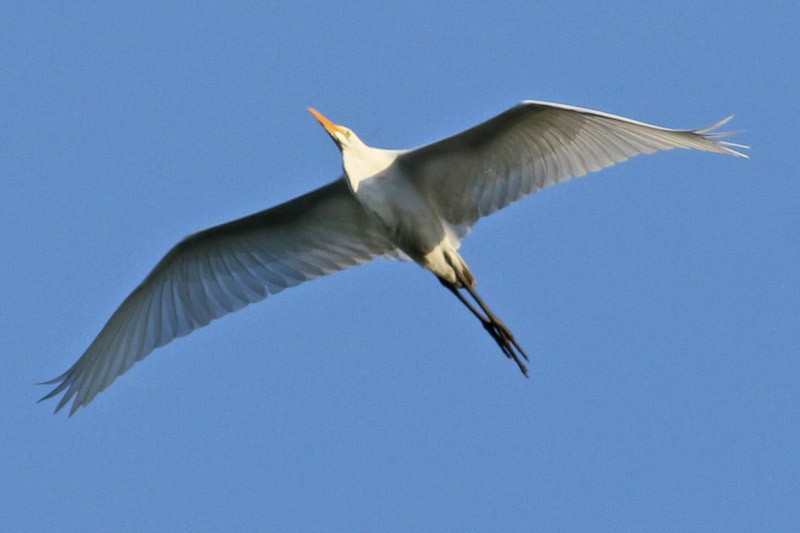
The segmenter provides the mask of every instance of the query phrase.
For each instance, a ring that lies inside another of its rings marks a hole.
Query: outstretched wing
[[[340,179],[305,195],[267,210],[191,235],[172,248],[115,312],[86,351],[70,369],[46,384],[58,384],[43,400],[64,392],[57,406],[56,412],[74,397],[70,414],[88,403],[135,363],[150,354],[154,349],[207,324],[213,320],[303,282],[359,264],[391,251],[394,247],[368,216]]]
[[[476,221],[539,189],[621,162],[635,155],[676,148],[689,148],[748,157],[735,149],[748,147],[718,140],[732,133],[713,132],[732,118],[727,118],[707,127],[694,130],[672,130],[593,110],[546,102],[526,101],[489,120],[458,134],[405,153],[398,159],[409,177],[420,191],[463,236]]]

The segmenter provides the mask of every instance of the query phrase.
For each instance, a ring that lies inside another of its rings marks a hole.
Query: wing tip
[[[732,114],[708,126],[692,130],[692,133],[698,135],[704,139],[711,142],[721,150],[718,151],[743,158],[748,159],[749,155],[742,152],[736,149],[750,149],[749,145],[727,141],[718,140],[723,138],[728,137],[742,133],[742,130],[730,131],[714,131],[731,121],[736,115]]]
[[[75,396],[77,392],[72,386],[72,381],[68,371],[60,376],[51,380],[36,383],[35,385],[56,385],[53,389],[37,400],[37,404],[55,397],[62,393],[64,394],[59,400],[52,414],[56,414],[63,409]],[[70,409],[69,416],[71,417],[79,407],[89,402],[79,402],[77,396],[74,400]]]

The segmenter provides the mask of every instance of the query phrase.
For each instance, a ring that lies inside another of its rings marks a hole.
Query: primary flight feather
[[[688,148],[748,157],[738,150],[747,146],[719,140],[732,133],[714,131],[732,118],[696,130],[672,130],[593,110],[547,102],[525,101],[501,114],[454,136],[411,150],[387,150],[366,146],[350,129],[336,124],[309,108],[343,153],[343,176],[318,189],[270,209],[193,234],[174,246],[114,313],[78,361],[63,374],[45,383],[57,385],[42,400],[64,393],[56,407],[56,412],[72,400],[70,414],[88,403],[118,377],[157,348],[220,317],[300,283],[384,256],[409,258],[431,271],[479,320],[504,353],[527,375],[526,354],[509,330],[474,290],[475,278],[458,252],[460,243],[478,219],[544,187],[595,171],[637,155],[675,148]]]

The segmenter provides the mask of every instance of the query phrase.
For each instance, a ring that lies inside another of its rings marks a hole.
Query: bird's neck
[[[376,148],[361,144],[360,146],[349,147],[343,153],[343,168],[348,181],[353,192],[356,193],[361,182],[369,178],[377,176],[391,166],[401,152],[396,150],[388,150]]]

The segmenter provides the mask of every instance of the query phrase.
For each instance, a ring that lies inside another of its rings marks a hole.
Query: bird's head
[[[382,172],[394,162],[400,152],[375,148],[367,145],[357,137],[355,133],[348,128],[334,123],[312,108],[308,108],[312,115],[317,119],[339,148],[342,154],[343,169],[353,192],[358,190],[360,182]]]
[[[315,109],[309,106],[308,110],[320,123],[342,152],[349,148],[361,145],[363,144],[353,131],[344,126],[336,124],[321,114]]]

